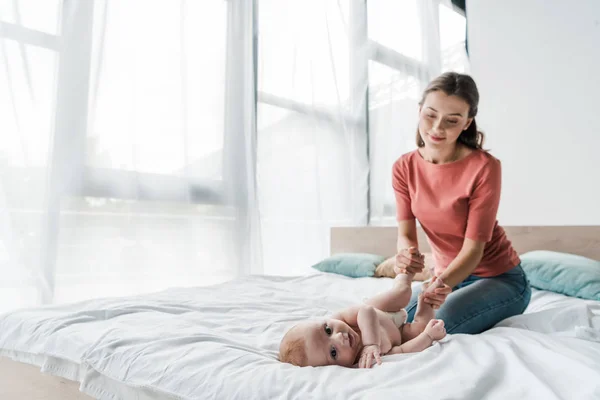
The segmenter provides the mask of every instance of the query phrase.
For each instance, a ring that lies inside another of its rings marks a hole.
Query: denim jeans
[[[442,306],[436,312],[436,318],[443,320],[448,333],[461,333],[474,334],[483,332],[506,318],[522,313],[529,303],[531,295],[531,289],[523,270],[519,264],[515,268],[495,277],[484,278],[471,275],[453,289]],[[409,323],[413,320],[416,309],[418,296],[421,291],[421,287],[414,289],[410,302],[406,309]]]

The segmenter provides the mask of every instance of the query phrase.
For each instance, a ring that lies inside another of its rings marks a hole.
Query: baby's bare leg
[[[413,275],[402,274],[398,274],[394,280],[394,286],[390,289],[367,300],[365,303],[385,312],[395,312],[399,311],[407,306],[410,300],[412,293],[411,284]]]
[[[427,325],[431,319],[435,318],[435,311],[431,305],[423,301],[423,295],[421,294],[418,299],[417,308],[414,318],[412,323],[407,323],[402,326],[402,342],[406,342],[410,340],[419,336],[424,330]]]
[[[431,346],[434,341],[423,331],[415,337],[409,340],[398,346],[393,346],[388,354],[393,354],[408,353],[419,352]]]

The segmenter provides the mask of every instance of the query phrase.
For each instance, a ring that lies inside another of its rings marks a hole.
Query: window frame
[[[409,77],[415,78],[422,88],[425,88],[429,81],[440,74],[442,70],[442,60],[439,7],[444,5],[466,18],[464,11],[447,0],[418,0],[417,4],[421,31],[423,39],[423,61],[416,60],[368,38],[369,44],[369,60],[382,64]],[[384,212],[383,216],[375,218],[371,215],[373,210],[368,209],[369,222],[378,225],[396,224],[395,215],[388,215]],[[383,202],[384,210],[391,208],[395,210],[395,205]],[[369,192],[371,189],[371,180],[369,180]],[[369,158],[369,166],[372,163]]]
[[[88,99],[91,69],[91,56],[92,44],[91,29],[94,19],[94,2],[84,2],[73,5],[66,1],[62,5],[60,27],[75,27],[70,31],[61,30],[57,35],[28,28],[16,23],[0,21],[0,38],[16,41],[20,46],[31,45],[57,52],[58,67],[55,83],[55,106],[53,136],[48,159],[50,183],[48,187],[57,187],[59,193],[49,194],[50,198],[65,195],[84,197],[99,197],[147,201],[171,201],[189,203],[214,205],[225,204],[224,188],[226,177],[222,180],[192,179],[165,174],[156,174],[112,168],[89,167],[85,164],[88,112]],[[160,182],[161,187],[186,187],[190,190],[184,192],[173,190],[154,190],[155,182]],[[229,16],[242,4],[238,1],[225,0],[228,5]],[[132,187],[135,181],[136,191],[120,191],[115,188]],[[74,113],[78,118],[70,118]],[[67,25],[65,18],[70,18]],[[237,52],[244,50],[238,47]]]
[[[65,2],[61,4],[59,32],[54,34],[24,27],[18,23],[0,21],[0,39],[15,40],[20,46],[31,45],[57,52],[58,67],[55,76],[54,91],[55,105],[52,136],[47,161],[48,176],[41,228],[40,275],[37,280],[39,299],[40,304],[50,304],[54,298],[61,209],[61,204],[66,196],[110,198],[124,200],[179,202],[183,204],[218,205],[228,206],[229,200],[225,194],[225,186],[233,177],[226,174],[227,167],[224,160],[222,180],[195,179],[191,181],[187,178],[170,175],[145,173],[119,169],[90,167],[85,164],[88,123],[88,102],[91,80],[92,30],[94,19],[94,2]],[[227,22],[231,23],[246,6],[242,0],[222,0],[227,2]],[[233,52],[229,48],[226,54],[235,56],[235,51],[240,55],[246,50],[234,39],[228,38],[228,46],[235,46]],[[236,146],[236,140],[223,141],[230,146]],[[186,188],[186,190],[164,190],[165,187],[175,188]],[[244,108],[241,98],[235,109]],[[224,153],[236,150],[223,148]],[[240,73],[236,70],[232,72],[239,78]],[[125,191],[118,188],[134,188]],[[244,208],[244,203],[235,205]],[[250,6],[255,9],[255,2]]]

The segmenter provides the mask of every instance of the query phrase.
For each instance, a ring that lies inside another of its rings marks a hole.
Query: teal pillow
[[[532,286],[538,289],[546,290],[580,298],[600,301],[600,261],[598,261],[581,256],[571,254],[540,250],[526,253],[521,256],[521,264]]]
[[[334,273],[350,277],[370,277],[374,275],[376,267],[385,260],[385,257],[377,255],[365,253],[341,253],[329,257],[312,266],[314,268],[322,272]]]

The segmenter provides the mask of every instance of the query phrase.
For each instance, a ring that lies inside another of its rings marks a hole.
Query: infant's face
[[[359,334],[343,321],[334,319],[329,319],[325,321],[308,322],[302,328],[302,333],[306,341],[307,364],[313,366],[338,365],[346,367],[351,367],[355,362],[358,352],[362,346]]]

